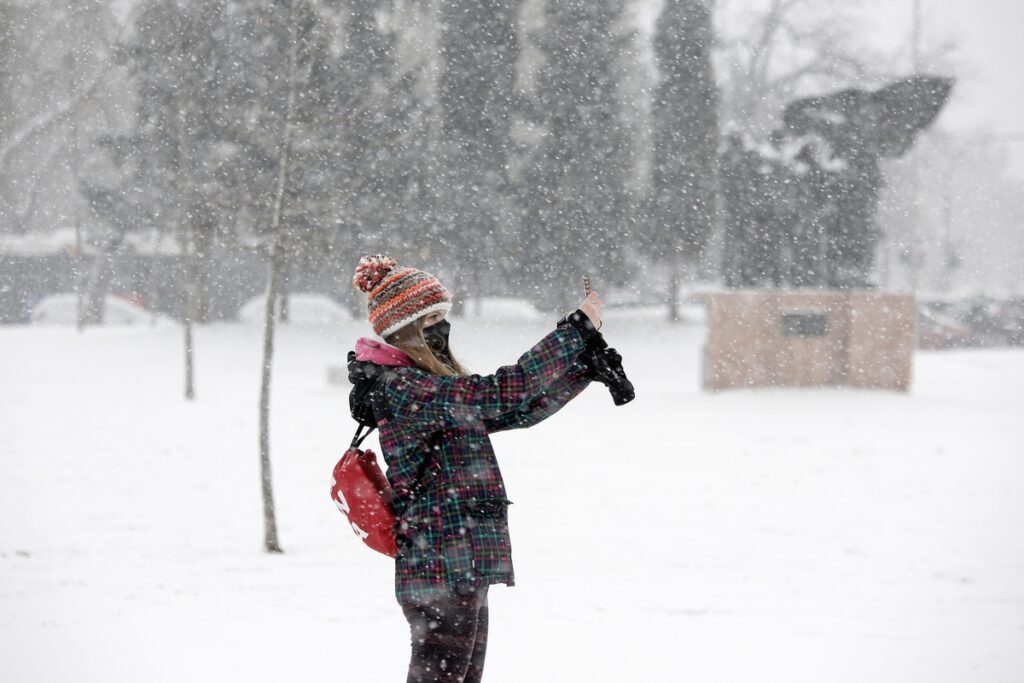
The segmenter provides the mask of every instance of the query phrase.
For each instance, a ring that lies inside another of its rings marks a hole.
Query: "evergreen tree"
[[[344,4],[344,51],[340,61],[341,83],[338,87],[336,134],[343,140],[338,194],[339,228],[335,243],[365,253],[379,251],[424,262],[434,258],[429,249],[434,243],[438,199],[436,186],[439,129],[436,99],[437,45],[432,37],[437,17],[432,16],[434,3],[395,4],[384,0],[355,0]],[[357,254],[350,251],[334,259],[350,271]],[[366,305],[354,297],[353,306]]]
[[[658,21],[654,42],[660,77],[652,102],[654,154],[650,245],[652,254],[668,263],[671,272],[669,298],[671,319],[677,318],[677,295],[680,265],[697,266],[703,258],[714,223],[717,190],[718,96],[713,74],[710,53],[714,41],[710,13],[703,0],[666,0]]]
[[[345,3],[342,22],[345,50],[339,59],[339,85],[333,107],[337,123],[337,134],[343,143],[339,161],[340,173],[336,196],[340,228],[337,238],[339,243],[354,251],[339,256],[353,264],[360,254],[356,252],[384,251],[378,218],[383,212],[381,205],[387,184],[386,164],[387,146],[381,138],[385,122],[381,106],[386,100],[389,66],[394,57],[394,39],[380,27],[381,0],[351,0]]]
[[[450,265],[458,282],[466,283],[479,296],[485,274],[502,265],[493,258],[494,253],[508,247],[510,217],[503,211],[508,179],[507,175],[516,63],[519,53],[516,29],[520,0],[500,0],[482,5],[475,0],[448,0],[442,8],[442,55],[444,62],[439,95],[443,116],[443,182],[441,186],[447,210],[442,217],[442,241],[455,258]],[[507,274],[490,272],[490,276]]]
[[[537,43],[545,58],[537,76],[537,94],[533,109],[543,131],[538,145],[525,162],[524,224],[520,234],[526,285],[534,288],[535,298],[554,309],[565,310],[575,301],[571,293],[579,286],[579,276],[586,272],[605,287],[627,281],[622,244],[631,237],[627,222],[628,201],[624,181],[629,169],[628,138],[623,128],[614,67],[623,43],[620,28],[621,6],[616,0],[550,0],[546,6],[545,25]]]

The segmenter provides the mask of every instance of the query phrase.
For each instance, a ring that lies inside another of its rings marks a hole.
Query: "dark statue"
[[[875,220],[882,179],[880,160],[900,157],[911,148],[917,134],[931,124],[950,97],[952,79],[914,75],[874,92],[854,89],[793,102],[784,111],[783,124],[765,144],[755,145],[735,134],[727,138],[721,160],[721,190],[725,210],[724,275],[728,287],[819,287],[838,289],[875,287],[870,278],[879,232]]]

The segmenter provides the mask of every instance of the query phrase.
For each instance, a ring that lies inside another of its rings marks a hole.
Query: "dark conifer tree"
[[[435,55],[432,44],[423,37],[430,35],[430,5],[407,5],[400,9],[385,0],[356,0],[344,3],[345,51],[341,58],[336,133],[343,142],[338,194],[340,198],[337,243],[364,253],[379,251],[424,262],[432,257],[429,251],[438,202],[434,179],[437,174],[438,108],[432,83]],[[348,270],[359,255],[352,252],[335,260],[346,262]],[[366,305],[355,298],[354,305]]]
[[[449,0],[443,4],[441,20],[443,69],[439,95],[443,119],[443,154],[441,190],[446,198],[438,232],[446,251],[457,258],[444,259],[459,285],[479,295],[483,278],[502,276],[502,263],[493,255],[505,248],[511,219],[504,211],[510,143],[509,137],[514,96],[515,66],[519,53],[516,29],[520,0],[497,0],[483,5],[476,0]]]
[[[652,106],[654,152],[650,252],[670,265],[670,318],[677,318],[676,296],[682,266],[694,268],[702,261],[713,228],[717,195],[718,97],[711,62],[713,32],[710,13],[703,0],[666,0],[657,24],[654,44],[660,78],[654,94]]]
[[[353,250],[344,257],[352,264],[361,252],[383,250],[381,228],[378,219],[384,212],[382,206],[387,183],[387,146],[380,143],[385,122],[380,106],[384,102],[390,66],[394,57],[394,38],[382,29],[378,20],[382,7],[381,0],[351,0],[343,3],[343,23],[345,51],[341,57],[338,73],[339,81],[333,106],[337,123],[336,133],[343,143],[339,159],[340,171],[337,187],[339,224],[338,241]]]
[[[536,290],[535,298],[553,309],[566,310],[575,301],[571,294],[585,271],[602,287],[626,282],[622,244],[631,237],[626,218],[628,204],[624,181],[629,169],[628,139],[622,121],[614,68],[625,40],[620,33],[621,4],[616,0],[548,0],[546,20],[538,45],[545,61],[538,74],[538,94],[533,109],[544,133],[526,164],[523,203],[525,207],[524,224],[520,233],[526,282]]]

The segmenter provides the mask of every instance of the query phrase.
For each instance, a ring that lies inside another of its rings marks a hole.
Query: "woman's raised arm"
[[[475,427],[486,429],[485,421],[517,409],[527,400],[536,396],[568,371],[584,348],[586,340],[597,332],[590,318],[578,310],[521,356],[514,365],[502,366],[494,374],[459,377],[440,376],[413,369],[404,369],[389,373],[385,386],[386,395],[393,419],[429,425],[433,429],[460,427]]]

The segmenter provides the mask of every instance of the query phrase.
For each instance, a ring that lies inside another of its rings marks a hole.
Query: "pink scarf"
[[[362,337],[358,339],[355,345],[356,361],[369,361],[378,365],[393,366],[415,366],[413,359],[396,347],[374,339]]]

